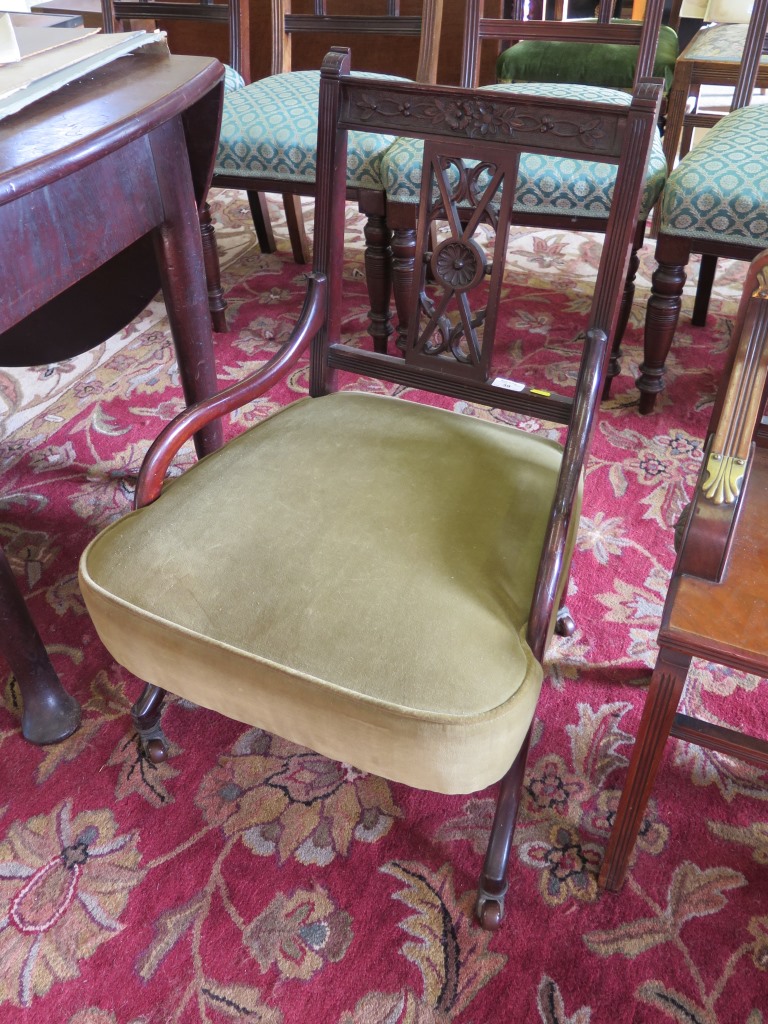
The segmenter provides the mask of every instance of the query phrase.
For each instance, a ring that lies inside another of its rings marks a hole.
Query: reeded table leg
[[[649,689],[632,755],[627,779],[622,795],[599,877],[599,885],[609,890],[618,890],[622,885],[650,795],[677,710],[692,656],[662,649],[658,657]]]

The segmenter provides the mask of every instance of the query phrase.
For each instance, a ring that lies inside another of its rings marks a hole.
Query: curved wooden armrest
[[[768,250],[754,260],[749,271],[735,325],[731,353],[716,404],[711,425],[714,429],[708,440],[676,571],[717,582],[722,578],[749,479],[755,432],[761,420],[768,377]]]
[[[207,424],[256,399],[272,387],[297,361],[322,325],[325,316],[327,277],[322,274],[312,273],[308,276],[308,288],[298,322],[287,341],[263,366],[243,380],[180,413],[160,433],[145,456],[138,478],[134,506],[139,508],[149,504],[159,497],[168,467],[181,446]]]
[[[608,345],[608,338],[604,331],[592,328],[586,332],[585,354],[576,388],[577,392],[571,415],[571,425],[563,453],[562,466],[551,510],[543,551],[538,570],[527,631],[527,640],[535,658],[542,662],[550,630],[558,588],[562,578],[563,560],[576,494],[589,449],[597,407],[601,396]]]

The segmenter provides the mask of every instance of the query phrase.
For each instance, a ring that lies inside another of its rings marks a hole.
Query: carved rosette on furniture
[[[425,131],[434,126],[448,126],[457,137],[485,140],[519,139],[520,134],[551,133],[559,139],[575,139],[573,153],[609,149],[614,145],[617,120],[597,117],[591,112],[582,118],[574,118],[573,110],[556,117],[542,113],[532,104],[520,103],[514,107],[494,101],[490,94],[475,98],[415,101],[404,101],[396,95],[391,95],[386,88],[369,90],[360,100],[351,103],[343,115],[364,125],[373,115],[386,120],[388,133],[393,134],[410,129]]]

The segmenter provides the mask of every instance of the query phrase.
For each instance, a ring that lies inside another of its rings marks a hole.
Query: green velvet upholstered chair
[[[597,154],[564,159],[548,154],[539,154],[533,149],[521,162],[519,189],[510,213],[515,223],[603,233],[612,207],[616,168],[600,162]],[[617,39],[622,49],[635,49],[635,86],[652,75],[664,0],[649,0],[644,23],[586,25],[576,21],[533,22],[484,17],[484,0],[467,0],[461,77],[465,87],[478,88],[481,47],[485,41],[501,41],[513,36],[540,42],[546,34],[547,40],[585,43],[589,37],[601,40]],[[421,170],[421,147],[418,140],[400,139],[385,152],[381,167],[387,198],[387,222],[392,232],[394,293],[398,310],[401,338],[407,333],[407,298],[414,267],[415,227]],[[657,132],[647,165],[641,207],[634,227],[633,250],[621,309],[614,336],[614,348],[606,382],[606,393],[612,379],[619,371],[619,345],[632,303],[638,250],[643,245],[647,215],[662,191],[666,177],[666,163]],[[481,87],[489,95],[510,90],[531,96],[573,97],[583,102],[627,106],[631,101],[631,91],[559,81],[548,83],[496,84]]]
[[[487,97],[471,90],[351,76],[349,50],[335,47],[325,58],[321,74],[314,256],[304,307],[288,340],[259,371],[173,421],[151,448],[137,483],[136,510],[95,537],[81,558],[80,587],[99,634],[117,661],[148,683],[132,712],[149,757],[159,762],[169,753],[159,720],[165,690],[390,780],[441,793],[470,793],[501,782],[476,906],[483,926],[495,928],[502,918],[508,857],[547,645],[556,621],[577,532],[583,475],[608,353],[608,337],[618,312],[643,184],[643,169],[658,115],[661,87],[649,82],[627,106],[507,94]],[[508,335],[510,292],[504,281],[509,218],[491,213],[511,206],[521,152],[532,149],[565,158],[594,154],[620,167],[591,304],[578,337],[579,373],[570,393],[550,394],[552,384],[515,369],[517,347]],[[363,123],[376,132],[427,138],[417,247],[420,267],[405,353],[383,355],[342,336],[348,137]],[[163,482],[178,446],[205,424],[262,395],[309,351],[311,392],[241,434],[170,482]],[[543,432],[527,433],[482,412],[485,405],[560,424],[562,445]],[[408,401],[367,380],[359,390],[335,390],[340,371],[386,380],[412,396],[434,390],[436,398]],[[476,214],[465,224],[459,208],[469,194]],[[472,171],[477,159],[491,175],[486,188]],[[456,403],[478,402],[474,416],[453,410]],[[432,249],[433,225],[444,225],[437,247]],[[499,230],[494,246],[487,222]]]
[[[664,388],[665,363],[678,325],[688,261],[692,253],[702,254],[696,300],[691,321],[695,326],[704,324],[718,256],[749,261],[768,245],[768,108],[761,105],[749,106],[760,63],[768,22],[768,0],[756,0],[746,35],[745,48],[730,113],[716,123],[670,173],[661,204],[655,257],[657,262],[646,312],[643,361],[637,383],[640,393],[640,412],[652,412],[658,395]]]
[[[423,0],[419,16],[400,15],[400,0],[367,0],[358,16],[328,14],[326,0],[315,2],[313,14],[292,14],[291,0],[271,0],[273,41],[271,75],[226,95],[213,184],[246,189],[262,250],[271,251],[274,247],[263,197],[264,192],[283,194],[292,252],[297,263],[309,263],[310,251],[302,213],[301,196],[314,196],[317,155],[317,105],[319,70],[291,71],[292,38],[298,34],[322,35],[331,44],[359,35],[356,66],[365,69],[366,41],[373,36],[391,36],[393,46],[413,38],[419,41],[415,81],[436,82],[443,0]],[[366,214],[366,272],[371,300],[371,334],[378,348],[384,351],[389,333],[390,261],[384,218],[384,192],[379,171],[382,155],[394,139],[362,129],[351,136],[348,158],[348,194]]]
[[[582,84],[631,91],[634,84],[638,52],[635,46],[614,42],[572,40],[556,40],[532,37],[519,40],[499,54],[496,65],[496,80],[501,83],[544,83],[559,82]],[[671,87],[678,50],[678,39],[676,31],[668,25],[661,25],[652,74],[663,80],[665,95]],[[629,24],[625,19],[613,18],[608,4],[601,4],[598,19],[577,19],[587,34],[591,26],[604,25],[619,26]],[[515,0],[513,18],[521,20],[521,8],[525,8],[525,0]],[[510,37],[515,38],[513,28]]]

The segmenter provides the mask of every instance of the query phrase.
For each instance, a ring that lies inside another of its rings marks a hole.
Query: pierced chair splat
[[[439,793],[473,793],[500,781],[496,814],[479,886],[477,912],[484,927],[499,927],[507,888],[507,867],[530,735],[543,675],[542,663],[565,586],[579,520],[583,475],[608,355],[608,338],[618,315],[647,156],[659,111],[660,86],[648,82],[627,107],[506,94],[490,99],[468,90],[352,76],[348,49],[334,48],[325,59],[321,75],[314,259],[302,315],[287,342],[261,370],[170,424],[149,451],[137,486],[137,510],[95,537],[80,561],[81,589],[99,634],[117,661],[148,683],[132,714],[152,759],[168,756],[159,718],[165,690],[390,780]],[[508,294],[502,286],[511,207],[523,151],[577,155],[597,143],[603,158],[619,164],[616,192],[582,342],[573,347],[580,366],[572,394],[561,396],[498,376],[498,365],[511,370],[518,349],[499,340]],[[412,135],[425,144],[410,332],[404,354],[376,353],[341,335],[348,134],[365,125],[376,131]],[[176,451],[192,431],[264,393],[309,350],[310,396],[286,406],[164,486],[164,478]],[[444,408],[446,397],[539,417],[563,427],[564,444],[490,419]],[[420,401],[335,387],[342,370],[443,397]],[[432,224],[438,219],[448,233],[432,249]],[[489,109],[499,132],[486,133]],[[602,127],[598,141],[589,135],[596,122]]]

